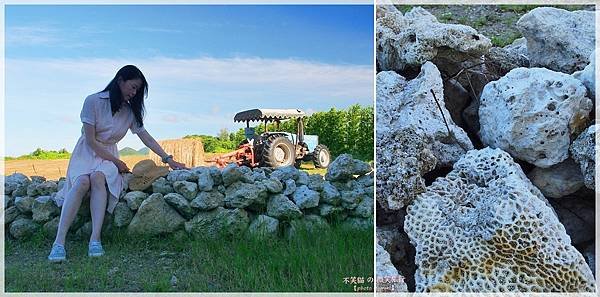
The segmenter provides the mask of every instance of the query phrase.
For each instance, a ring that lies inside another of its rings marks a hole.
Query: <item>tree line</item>
[[[369,106],[363,107],[357,104],[343,110],[332,108],[327,111],[314,113],[304,119],[305,125],[305,134],[319,136],[319,142],[327,146],[334,157],[343,153],[350,153],[355,158],[368,161],[373,160],[374,150],[374,124],[373,107]],[[205,152],[214,153],[221,153],[230,151],[236,149],[241,142],[245,139],[244,133],[244,129],[240,128],[239,130],[233,133],[229,133],[226,129],[222,129],[217,136],[203,135],[188,135],[183,138],[200,138],[203,143]],[[270,123],[266,126],[268,131],[279,131],[292,133],[296,133],[297,129],[296,121],[292,120],[288,120],[280,123],[278,129],[275,123]],[[257,134],[262,134],[265,130],[264,124],[259,124],[254,127]]]

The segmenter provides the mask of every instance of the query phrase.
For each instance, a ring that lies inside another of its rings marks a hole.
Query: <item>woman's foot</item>
[[[65,246],[57,243],[54,243],[50,252],[48,259],[50,262],[61,262],[66,260],[66,252],[64,247]]]
[[[93,257],[99,257],[103,255],[104,255],[104,251],[100,241],[90,241],[89,246],[88,252],[88,256]]]

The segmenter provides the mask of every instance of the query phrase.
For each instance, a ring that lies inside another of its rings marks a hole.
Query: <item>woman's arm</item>
[[[113,162],[117,167],[120,172],[129,172],[129,169],[125,163],[110,153],[98,142],[95,136],[95,126],[84,122],[84,131],[86,142],[90,147],[97,155],[103,159]]]
[[[150,134],[145,130],[138,133],[137,134],[139,138],[144,144],[147,147],[163,159],[169,155],[165,151]],[[185,164],[177,162],[171,158],[168,161],[169,166],[173,169],[177,170],[178,169],[186,169]]]

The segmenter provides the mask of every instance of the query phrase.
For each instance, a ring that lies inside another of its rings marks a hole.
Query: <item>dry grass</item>
[[[16,172],[24,174],[28,176],[43,176],[50,180],[56,180],[66,175],[69,159],[60,159],[56,160],[11,160],[5,161],[5,167],[4,174],[9,175]],[[130,169],[138,162],[149,157],[147,156],[125,156],[121,158],[127,164]]]
[[[59,159],[57,160],[11,160],[5,161],[5,167],[4,174],[9,175],[18,172],[30,176],[43,176],[50,180],[56,180],[66,175],[69,159]],[[138,162],[145,159],[149,159],[149,156],[124,156],[120,158],[127,164],[130,169]],[[310,162],[304,162],[300,169],[306,171],[310,174],[318,173],[324,175],[325,175],[327,169],[315,169],[313,164]],[[207,159],[221,154],[217,153],[205,153],[205,158]]]

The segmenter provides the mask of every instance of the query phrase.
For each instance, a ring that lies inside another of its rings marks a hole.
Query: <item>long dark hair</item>
[[[126,65],[119,70],[111,81],[102,92],[109,91],[112,115],[119,111],[123,102],[122,94],[118,83],[119,77],[124,81],[135,79],[139,79],[143,82],[140,90],[143,90],[143,92],[138,91],[135,96],[135,97],[128,100],[138,126],[143,127],[143,119],[145,112],[144,100],[147,96],[148,90],[148,84],[142,72],[134,65]]]

